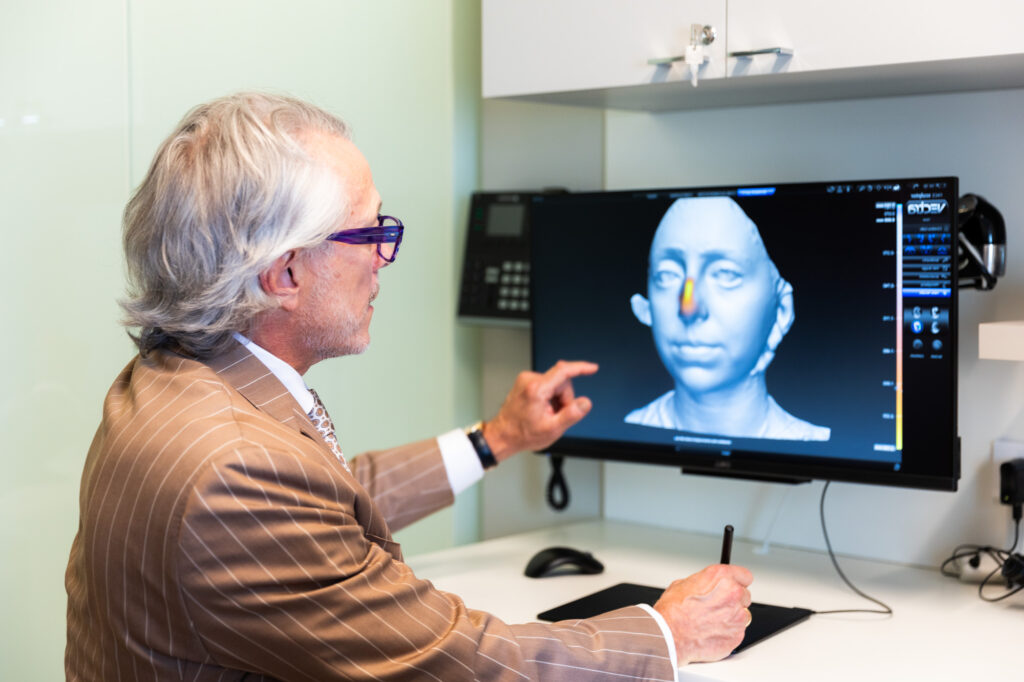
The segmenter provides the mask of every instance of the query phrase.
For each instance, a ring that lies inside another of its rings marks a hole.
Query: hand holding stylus
[[[653,606],[664,617],[673,633],[679,665],[701,661],[715,661],[727,657],[742,641],[751,617],[749,610],[751,596],[748,588],[754,578],[747,568],[730,565],[733,527],[727,526],[722,549],[722,563],[710,566],[687,578],[673,582]]]

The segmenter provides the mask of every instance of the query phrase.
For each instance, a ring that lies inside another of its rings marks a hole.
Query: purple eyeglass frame
[[[347,229],[329,235],[326,239],[332,241],[349,244],[377,244],[377,254],[388,263],[393,263],[397,256],[404,232],[404,226],[401,220],[392,216],[378,215],[378,226]],[[394,243],[394,250],[389,258],[381,251],[384,243]],[[384,225],[385,220],[394,221],[395,225]]]

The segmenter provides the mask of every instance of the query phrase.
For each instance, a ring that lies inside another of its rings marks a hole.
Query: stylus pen
[[[724,529],[720,563],[726,565],[730,564],[734,528],[730,525],[726,525]]]

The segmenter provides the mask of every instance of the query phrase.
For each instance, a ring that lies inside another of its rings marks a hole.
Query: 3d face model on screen
[[[634,294],[631,299],[632,312],[640,322],[651,328],[656,351],[674,383],[674,389],[626,415],[625,422],[654,427],[730,436],[806,440],[829,440],[830,429],[801,420],[782,409],[768,393],[764,374],[777,348],[795,320],[793,287],[781,276],[770,257],[756,225],[733,199],[724,196],[676,199],[663,216],[650,246],[647,295]]]

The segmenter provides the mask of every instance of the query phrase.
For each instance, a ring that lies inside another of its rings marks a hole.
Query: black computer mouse
[[[524,572],[526,576],[534,578],[549,577],[559,575],[586,574],[597,574],[603,571],[603,564],[589,553],[567,547],[550,547],[537,552],[529,561]]]

